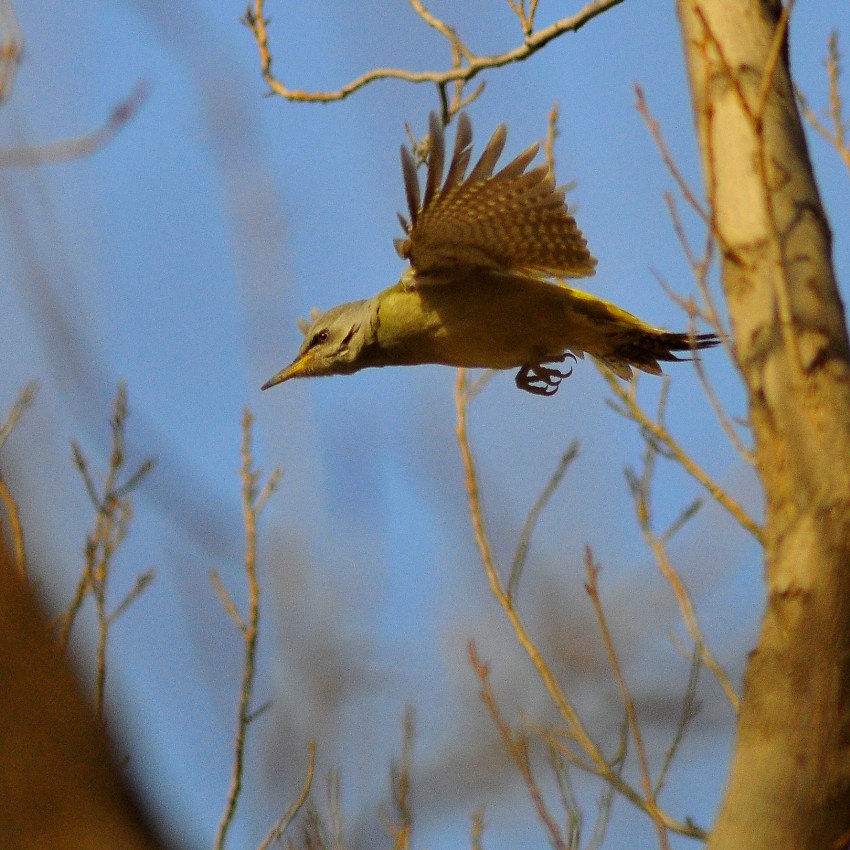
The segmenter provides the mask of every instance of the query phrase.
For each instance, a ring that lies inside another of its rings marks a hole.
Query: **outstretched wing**
[[[441,121],[434,112],[430,116],[430,147],[424,195],[420,196],[420,186],[412,153],[403,145],[401,157],[410,221],[399,216],[408,238],[395,240],[397,252],[419,273],[479,268],[542,274],[557,277],[582,277],[594,274],[596,262],[587,249],[586,242],[566,207],[563,188],[557,188],[547,165],[525,171],[538,152],[539,144],[531,146],[496,174],[492,173],[507,141],[506,126],[499,125],[468,177],[465,173],[471,157],[472,128],[466,113],[459,116],[454,149],[444,181],[445,143]]]

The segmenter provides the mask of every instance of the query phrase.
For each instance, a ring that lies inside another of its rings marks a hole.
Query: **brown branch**
[[[241,483],[243,522],[245,533],[244,569],[248,588],[248,615],[242,616],[214,573],[213,581],[228,612],[240,628],[244,643],[243,668],[237,711],[237,724],[234,747],[234,760],[230,786],[214,844],[215,850],[224,850],[227,835],[232,824],[243,787],[247,730],[257,713],[250,710],[255,678],[259,620],[260,588],[256,572],[257,549],[257,520],[260,512],[279,479],[280,473],[275,469],[262,490],[258,491],[259,473],[253,469],[253,460],[251,430],[254,418],[247,408],[243,411],[242,426],[243,436],[241,450]],[[302,798],[287,821],[285,815],[279,822],[282,831],[303,803]],[[306,799],[313,772],[312,756],[303,798]]]
[[[696,699],[696,691],[703,659],[697,646],[697,650],[691,653],[691,665],[680,717],[670,744],[666,753],[654,787],[656,797],[660,794],[664,786],[675,756],[684,740],[686,729],[699,712],[700,707]]]
[[[0,473],[0,497],[5,507],[6,514],[8,518],[15,556],[15,561],[19,574],[23,577],[27,577],[26,553],[22,526],[20,520],[19,510],[16,502],[4,479]],[[2,531],[2,523],[0,523],[0,531]],[[0,545],[2,545],[2,538],[0,538]]]
[[[128,534],[133,515],[131,497],[134,490],[153,467],[153,461],[147,459],[121,483],[120,479],[126,463],[125,429],[128,412],[126,385],[120,384],[117,391],[110,420],[111,447],[108,465],[100,491],[96,488],[86,457],[76,442],[72,443],[74,461],[83,479],[87,494],[95,510],[94,528],[87,534],[84,552],[85,560],[73,598],[59,619],[60,629],[59,643],[64,652],[75,620],[87,596],[91,594],[94,601],[98,633],[97,640],[94,702],[96,715],[102,719],[105,699],[106,654],[109,631],[113,623],[152,581],[153,571],[149,570],[139,576],[134,586],[112,612],[108,610],[108,589],[115,555]]]
[[[745,445],[732,420],[726,412],[706,371],[701,357],[693,357],[692,361],[707,399],[721,428],[740,457],[750,466],[754,466],[754,451]],[[734,355],[730,337],[719,322],[713,303],[708,303],[707,309],[700,309],[692,297],[685,298],[677,294],[673,289],[657,272],[653,273],[668,298],[688,315],[691,334],[696,335],[696,323],[698,319],[709,325],[713,328],[734,361]],[[703,298],[707,299],[708,281],[699,279],[704,272],[701,261],[694,260],[685,247],[687,259],[691,265]],[[667,194],[666,199],[671,209],[671,215],[675,215],[675,207],[671,198]],[[677,221],[674,225],[677,229],[681,226],[681,222]]]
[[[252,32],[259,51],[262,75],[271,92],[290,101],[324,103],[342,100],[371,83],[379,80],[394,79],[416,84],[431,83],[443,88],[452,83],[470,81],[485,70],[523,61],[544,47],[551,41],[568,32],[575,32],[599,15],[620,4],[624,0],[593,0],[577,13],[559,20],[525,39],[522,45],[502,53],[488,56],[477,56],[466,48],[460,54],[465,64],[455,65],[448,70],[416,72],[398,68],[377,68],[365,73],[335,91],[307,91],[289,88],[271,72],[272,59],[268,44],[267,22],[264,17],[264,0],[254,0],[253,8],[249,7],[242,20]],[[447,36],[453,45],[458,37],[451,29],[452,36]]]
[[[47,164],[84,158],[94,153],[108,143],[133,117],[148,97],[149,85],[143,81],[138,83],[129,96],[115,107],[106,122],[100,127],[83,135],[47,143],[12,147],[0,146],[0,167],[16,166],[23,167],[35,167]]]
[[[531,0],[530,8],[526,9],[526,0],[508,0],[508,4],[518,17],[526,40],[531,36],[534,28],[534,20],[536,13],[539,0]]]
[[[314,775],[316,754],[316,741],[310,741],[308,745],[308,766],[304,784],[298,798],[290,804],[289,808],[274,825],[258,847],[258,850],[267,850],[274,843],[279,841],[285,831],[298,812],[302,808],[308,797],[311,789]]]
[[[390,788],[394,812],[394,816],[382,811],[382,820],[389,835],[392,839],[394,850],[410,850],[413,825],[413,815],[411,801],[411,781],[412,747],[415,735],[414,714],[412,708],[408,706],[405,711],[403,719],[402,749],[400,760],[392,760],[390,772]]]
[[[33,402],[37,391],[37,384],[34,382],[29,382],[23,387],[13,405],[5,421],[0,426],[0,448],[2,448],[6,441],[21,419],[24,413],[30,406]]]
[[[738,521],[740,525],[763,544],[762,530],[738,502],[713,480],[708,474],[682,447],[662,422],[653,421],[638,404],[634,391],[634,384],[628,389],[623,388],[614,376],[602,367],[601,374],[624,407],[613,406],[618,413],[634,421],[643,429],[645,434],[651,436],[668,450],[671,458],[677,462],[696,480],[707,490],[711,497],[721,505]]]
[[[474,811],[471,819],[470,842],[470,846],[471,850],[483,850],[482,841],[482,837],[485,825],[484,820],[484,807],[482,806]]]
[[[695,314],[712,327],[733,356],[730,346],[729,332],[723,323],[712,292],[709,280],[709,274],[714,258],[715,238],[710,228],[706,227],[706,238],[702,257],[697,257],[687,238],[682,220],[674,196],[669,192],[664,192],[663,198],[668,210],[675,233],[688,263],[692,270],[699,291],[705,306]],[[680,297],[673,295],[672,290],[667,294],[678,304]]]
[[[552,474],[530,510],[522,529],[512,565],[507,587],[507,595],[512,598],[515,596],[530,544],[531,539],[539,517],[558,488],[572,462],[578,454],[578,442],[574,441],[562,455],[556,468]]]
[[[646,751],[632,696],[625,681],[598,591],[598,581],[599,567],[594,563],[590,547],[585,548],[585,564],[588,580],[585,586],[595,612],[614,677],[621,695],[628,724],[637,751],[638,763],[646,810],[655,824],[660,847],[664,850],[670,850],[669,840],[661,811],[658,806],[655,790],[651,777]]]
[[[23,53],[23,40],[11,0],[0,0],[0,32],[3,36],[0,40],[0,105],[10,97],[14,84],[17,72]]]
[[[18,506],[7,484],[0,473],[0,500],[3,502],[10,527],[16,562],[20,575],[25,578],[27,572],[26,563],[26,554],[23,531]],[[0,450],[12,432],[20,421],[24,413],[33,402],[37,388],[36,382],[31,382],[24,386],[12,407],[6,419],[0,426]]]
[[[762,77],[757,103],[754,113],[760,123],[762,121],[774,80],[782,50],[786,37],[791,13],[793,9],[795,0],[788,0],[781,8],[780,16],[776,26],[768,53],[766,58],[765,67]]]
[[[487,708],[511,759],[519,771],[528,790],[539,818],[548,832],[550,845],[558,850],[566,850],[567,846],[559,827],[547,806],[531,768],[528,740],[524,734],[515,735],[501,713],[490,684],[489,673],[489,665],[480,661],[474,641],[470,640],[468,644],[468,656],[481,685],[480,697]]]
[[[850,173],[850,145],[847,138],[847,132],[843,115],[843,103],[840,89],[841,67],[837,31],[833,31],[830,35],[828,42],[826,65],[827,70],[829,107],[826,114],[832,125],[832,130],[826,126],[810,107],[801,90],[794,90],[804,116],[813,129],[835,148]]]
[[[666,167],[676,183],[683,197],[702,220],[714,231],[716,230],[712,221],[710,211],[703,206],[681,173],[666,143],[659,124],[650,111],[642,88],[639,84],[635,84],[636,105],[639,113],[644,120]]]
[[[716,660],[707,644],[698,622],[691,598],[680,576],[669,560],[665,545],[675,529],[680,527],[694,512],[686,510],[680,519],[663,534],[658,536],[653,527],[652,490],[655,460],[658,454],[658,448],[648,441],[644,456],[643,468],[639,477],[632,472],[628,477],[638,523],[646,544],[653,553],[657,566],[674,593],[682,619],[696,647],[696,651],[706,666],[717,678],[736,714],[740,711],[740,700],[724,669]],[[663,414],[663,407],[660,407],[659,420]]]
[[[467,432],[467,407],[468,403],[466,370],[459,368],[455,389],[455,400],[457,416],[456,434],[464,469],[468,503],[477,547],[491,590],[512,626],[516,639],[533,664],[551,700],[566,724],[570,739],[577,744],[590,760],[590,764],[578,758],[574,752],[566,747],[561,750],[572,763],[601,777],[637,807],[646,812],[646,804],[641,794],[624,780],[588,734],[576,710],[564,692],[527,630],[511,598],[505,590],[494,561],[488,537],[485,530],[475,467]],[[671,831],[704,839],[705,832],[692,824],[679,822],[664,812],[658,812],[665,827]]]

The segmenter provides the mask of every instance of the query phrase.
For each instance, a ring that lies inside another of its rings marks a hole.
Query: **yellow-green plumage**
[[[460,115],[454,151],[444,180],[445,149],[441,124],[432,114],[428,171],[422,197],[412,153],[402,147],[402,163],[410,220],[401,219],[407,237],[396,241],[397,252],[411,264],[398,283],[369,299],[341,305],[313,318],[297,358],[268,382],[263,389],[294,377],[351,373],[371,366],[434,364],[501,369],[518,368],[517,386],[534,393],[551,396],[565,374],[543,364],[560,363],[568,355],[595,357],[623,379],[632,378],[632,367],[661,375],[659,361],[679,360],[676,354],[717,345],[718,337],[665,332],[601,299],[547,279],[592,276],[596,264],[547,167],[525,170],[538,151],[533,145],[495,175],[493,171],[507,139],[504,127],[497,129],[469,176],[465,174],[471,155],[471,127],[465,115]]]

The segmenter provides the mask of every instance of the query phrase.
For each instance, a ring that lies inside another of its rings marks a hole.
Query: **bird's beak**
[[[294,361],[272,377],[261,388],[261,390],[266,390],[273,386],[299,376],[303,375],[314,358],[312,351],[306,351],[298,356]]]

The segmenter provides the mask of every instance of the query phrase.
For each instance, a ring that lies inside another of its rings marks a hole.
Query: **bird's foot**
[[[562,380],[569,377],[572,373],[572,367],[567,371],[546,367],[540,364],[522,366],[516,375],[515,382],[518,388],[536,395],[550,396],[556,393]],[[553,362],[564,362],[568,356],[576,361],[576,357],[571,352],[567,352]]]

